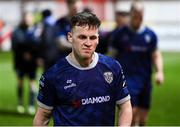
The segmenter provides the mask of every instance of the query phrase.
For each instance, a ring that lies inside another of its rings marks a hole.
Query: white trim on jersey
[[[94,56],[93,59],[92,63],[87,67],[81,67],[81,66],[77,61],[73,60],[71,56],[69,54],[66,58],[66,59],[70,65],[71,65],[76,68],[80,70],[88,70],[93,68],[97,65],[99,58],[98,54],[95,52],[93,56]]]
[[[145,25],[141,25],[137,30],[136,33],[139,34],[143,33],[145,31],[146,27]],[[133,31],[135,31],[130,27],[132,26],[128,26],[132,32]]]
[[[137,31],[138,34],[140,34],[144,32],[146,27],[143,25],[141,25],[139,29]]]
[[[49,110],[52,110],[54,108],[52,106],[48,106],[44,104],[38,100],[37,99],[37,103],[39,107]]]
[[[116,103],[117,105],[122,104],[127,101],[130,100],[130,95],[127,96],[120,100],[116,101]]]

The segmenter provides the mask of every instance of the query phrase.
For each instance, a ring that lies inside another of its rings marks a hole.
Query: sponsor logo
[[[92,104],[99,103],[104,103],[110,101],[110,96],[108,95],[106,96],[93,97],[82,99],[81,101],[83,106],[84,105]]]
[[[76,84],[74,83],[72,83],[69,85],[64,86],[64,90],[65,89],[71,88],[76,86]]]
[[[81,105],[81,101],[79,100],[75,100],[77,101],[73,101],[72,104],[74,108],[79,108]]]
[[[63,89],[73,88],[71,87],[76,87],[77,86],[76,83],[72,83],[74,82],[70,79],[66,80],[67,85],[63,87],[65,88]]]
[[[111,84],[113,80],[113,76],[112,72],[104,72],[104,74],[103,75],[107,83]]]
[[[66,83],[72,83],[72,80],[67,80]]]

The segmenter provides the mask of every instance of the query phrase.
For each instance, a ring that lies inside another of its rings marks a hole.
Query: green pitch
[[[179,110],[180,104],[180,53],[163,53],[164,61],[165,82],[162,86],[158,86],[154,83],[152,102],[152,107],[150,112],[148,121],[148,125],[161,125],[165,126],[172,125],[179,125],[180,127],[180,108]],[[14,125],[18,126],[19,125],[27,125],[31,126],[32,124],[33,116],[31,116],[27,114],[21,115],[16,112],[17,99],[16,94],[16,80],[12,62],[12,54],[10,53],[6,53],[0,52],[0,125],[4,125],[9,126]],[[25,86],[24,91],[25,89],[24,98],[25,106],[27,109],[28,103],[28,87],[27,80],[25,80]],[[40,75],[41,71],[39,71],[38,76],[39,79]]]

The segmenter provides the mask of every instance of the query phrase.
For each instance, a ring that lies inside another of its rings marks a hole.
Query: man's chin
[[[92,58],[92,53],[83,53],[81,57],[84,59],[87,59]]]

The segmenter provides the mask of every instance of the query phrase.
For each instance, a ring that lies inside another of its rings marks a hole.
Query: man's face
[[[72,31],[68,33],[68,39],[71,44],[72,44],[72,48],[74,55],[78,57],[83,60],[84,59],[92,59],[92,56],[95,51],[96,48],[99,40],[98,35],[98,28],[92,27],[88,28],[90,27],[86,25],[87,26],[75,26]]]
[[[127,13],[123,12],[117,12],[116,14],[116,18],[115,16],[117,25],[119,27],[129,24],[128,23],[129,18],[128,20],[129,16]]]
[[[142,23],[143,19],[143,11],[141,10],[133,10],[131,13],[131,25],[135,30],[139,29]]]

